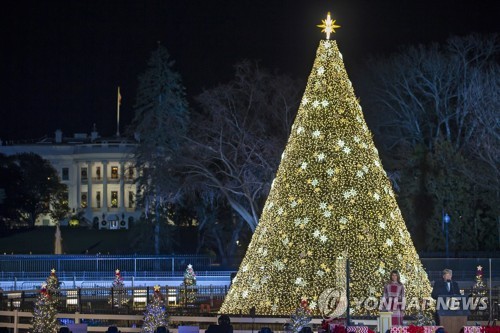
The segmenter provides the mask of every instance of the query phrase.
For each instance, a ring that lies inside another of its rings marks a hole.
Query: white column
[[[124,161],[120,162],[120,184],[119,203],[119,211],[125,211],[125,203],[124,196],[125,198],[124,183],[125,172],[124,169]]]
[[[81,167],[80,162],[76,162],[76,206],[75,210],[79,210],[81,207],[81,174],[80,176],[81,171]]]
[[[87,161],[87,185],[88,183],[87,189],[88,187],[87,194],[87,209],[91,214],[92,212],[92,165],[93,163],[89,161]]]
[[[383,333],[384,333],[391,329],[392,325],[392,312],[388,311],[381,311],[379,312],[378,325],[378,332]]]
[[[103,205],[102,206],[104,211],[107,212],[108,210],[108,193],[107,189],[108,171],[108,161],[104,161],[102,162],[103,166],[103,186],[102,201]]]

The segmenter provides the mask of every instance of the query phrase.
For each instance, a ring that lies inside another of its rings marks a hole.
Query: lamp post
[[[449,256],[449,235],[448,226],[450,222],[450,217],[446,212],[443,216],[443,222],[445,227],[446,245],[446,258],[450,257]]]

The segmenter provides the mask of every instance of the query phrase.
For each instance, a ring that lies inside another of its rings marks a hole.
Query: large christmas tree
[[[345,68],[336,42],[327,39],[320,42],[312,70],[287,145],[260,220],[235,279],[221,309],[222,313],[248,313],[253,306],[259,315],[288,315],[301,300],[307,300],[313,313],[319,314],[318,301],[321,295],[332,288],[340,288],[338,281],[345,281],[344,270],[338,268],[339,257],[343,262],[348,257],[350,264],[350,302],[354,314],[367,313],[363,306],[355,307],[356,300],[382,296],[383,284],[388,281],[391,270],[398,269],[408,297],[429,297],[431,289],[427,275],[422,266],[400,212],[389,180],[384,170]],[[322,26],[328,35],[337,27],[328,15]]]

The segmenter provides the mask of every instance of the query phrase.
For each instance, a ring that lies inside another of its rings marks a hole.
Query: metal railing
[[[143,313],[147,305],[153,297],[154,287],[148,287],[92,288],[84,288],[60,289],[54,292],[52,298],[56,300],[56,305],[58,312],[63,313],[77,312],[82,313],[99,313],[136,314]],[[218,310],[228,291],[228,286],[167,286],[160,286],[160,291],[164,298],[170,313],[192,313],[196,314],[203,313],[210,313]],[[0,299],[0,310],[9,311],[14,310],[32,312],[39,294],[39,289],[4,292]]]
[[[213,257],[208,256],[190,255],[162,256],[126,256],[104,255],[4,255],[0,257],[0,280],[5,278],[10,279],[14,276],[27,276],[31,273],[44,272],[49,272],[54,268],[58,272],[71,272],[71,274],[78,272],[86,274],[93,273],[95,277],[108,275],[118,269],[125,271],[132,276],[140,276],[144,271],[155,272],[169,272],[184,271],[187,265],[191,264],[198,270],[213,270],[217,268],[217,264],[214,261]]]
[[[79,255],[2,255],[0,259],[0,281],[11,281],[15,278],[25,280],[35,280],[44,279],[53,267],[59,276],[64,279],[91,280],[105,280],[112,276],[115,269],[120,269],[126,276],[137,278],[174,276],[184,271],[188,264],[192,264],[197,272],[205,272],[206,275],[215,276],[217,271],[221,270],[230,271],[237,271],[240,259],[232,260],[235,264],[229,267],[221,267],[213,257],[196,255],[154,256]],[[474,283],[477,266],[481,266],[483,270],[483,276],[485,280],[500,282],[500,258],[421,258],[422,263],[429,276],[430,282],[441,278],[442,269],[451,268],[454,272],[454,280]]]
[[[478,266],[482,267],[481,268],[484,280],[489,279],[500,282],[500,258],[421,258],[421,261],[428,274],[429,280],[433,281],[441,278],[443,269],[448,268],[453,270],[453,279],[461,281],[475,281]]]

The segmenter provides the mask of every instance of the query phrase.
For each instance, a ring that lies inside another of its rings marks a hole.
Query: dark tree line
[[[48,161],[35,154],[29,153],[23,153],[10,156],[0,155],[0,234],[7,234],[11,228],[24,227],[33,227],[37,218],[42,214],[47,214],[56,220],[60,220],[68,216],[69,211],[68,206],[67,189],[65,185],[60,182],[57,172]]]
[[[243,61],[234,66],[234,78],[229,82],[203,92],[196,98],[198,109],[194,115],[183,160],[181,162],[184,178],[184,187],[191,203],[196,208],[200,234],[200,245],[212,248],[220,258],[229,258],[237,254],[240,246],[244,249],[257,225],[260,214],[279,163],[279,157],[284,149],[295,113],[297,111],[302,85],[288,77],[283,75],[273,75],[254,63]]]
[[[455,251],[490,250],[499,249],[499,146],[499,45],[497,36],[451,37],[445,44],[410,46],[389,57],[371,60],[367,65],[364,79],[369,88],[363,95],[362,102],[386,168],[398,194],[398,200],[409,229],[419,250],[426,251],[444,251],[443,213],[450,215],[450,250]],[[141,111],[136,118],[136,125],[142,124],[141,136],[146,142],[149,135],[156,145],[141,145],[140,156],[148,151],[168,162],[143,181],[146,191],[165,187],[162,225],[181,223],[198,225],[198,251],[212,251],[223,260],[242,254],[256,226],[288,136],[305,85],[284,75],[271,73],[248,60],[234,65],[234,78],[194,97],[188,110],[184,95],[178,96],[169,112],[182,111],[184,121],[179,125],[175,122],[161,121],[143,122],[147,117]],[[178,135],[174,150],[160,142],[158,133]],[[145,105],[144,96],[139,93],[137,105]],[[149,97],[149,105],[159,98],[157,93]],[[153,165],[157,161],[145,159],[145,165]],[[148,82],[153,82],[153,71]]]
[[[243,61],[235,65],[233,78],[196,96],[187,96],[182,81],[165,47],[158,45],[139,80],[134,119],[128,133],[139,139],[139,147],[135,155],[139,172],[138,184],[141,192],[138,200],[145,213],[136,229],[137,235],[130,245],[134,250],[149,253],[170,253],[185,242],[175,231],[176,226],[196,226],[198,235],[197,252],[216,254],[224,264],[243,254],[255,228],[279,163],[304,87],[304,83],[262,68],[255,62]],[[450,215],[450,247],[452,251],[498,250],[500,242],[500,123],[498,115],[500,108],[500,77],[498,36],[478,36],[452,37],[444,44],[410,46],[389,57],[373,59],[367,64],[360,89],[365,112],[386,169],[393,183],[403,215],[417,248],[422,251],[444,251],[443,213]],[[47,162],[31,155],[9,157],[0,156],[0,214],[4,221],[11,219],[33,224],[38,214],[49,213],[59,219],[66,213],[64,205],[59,207],[65,192],[58,182],[56,173]]]
[[[382,154],[385,167],[393,176],[398,194],[398,200],[409,229],[419,249],[429,251],[444,250],[443,214],[448,214],[451,218],[449,226],[450,250],[457,251],[499,250],[500,208],[500,69],[499,63],[500,49],[498,35],[486,36],[471,35],[464,37],[453,37],[443,44],[419,45],[406,48],[388,58],[371,60],[368,67],[370,76],[365,107],[369,114],[374,135]]]
[[[180,76],[174,70],[166,48],[160,46],[153,52],[146,71],[140,78],[140,84],[136,105],[136,115],[130,131],[141,139],[137,154],[140,173],[141,200],[146,213],[142,221],[145,226],[143,236],[155,243],[154,254],[171,250],[168,244],[177,241],[169,231],[175,224],[198,225],[198,251],[213,252],[224,261],[236,255],[248,242],[258,222],[259,215],[279,163],[279,157],[285,145],[294,115],[297,109],[302,85],[284,75],[274,75],[259,67],[257,63],[244,61],[234,66],[234,78],[229,82],[204,91],[193,99],[193,104],[189,109]]]

